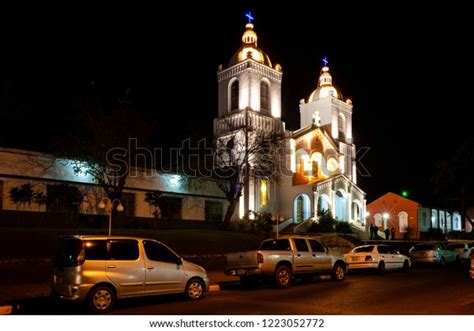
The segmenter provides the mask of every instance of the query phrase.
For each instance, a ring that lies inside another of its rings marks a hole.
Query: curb
[[[0,306],[0,315],[8,315],[12,314],[12,312],[13,306],[11,305],[8,305],[4,306]]]
[[[216,292],[220,291],[220,285],[218,284],[213,284],[209,286],[209,292]]]

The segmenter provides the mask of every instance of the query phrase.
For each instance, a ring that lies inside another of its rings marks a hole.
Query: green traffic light
[[[408,197],[409,196],[409,192],[404,190],[403,192],[402,190],[402,196],[404,197]]]

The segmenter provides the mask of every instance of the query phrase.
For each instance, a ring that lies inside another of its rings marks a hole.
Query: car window
[[[109,256],[111,260],[137,260],[139,256],[138,241],[136,240],[129,240],[125,239],[121,240],[110,240],[110,251]]]
[[[392,247],[391,246],[387,246],[388,252],[390,254],[398,254],[396,250]]]
[[[324,246],[317,241],[315,240],[309,240],[310,245],[313,252],[325,252],[325,250]]]
[[[455,249],[462,249],[466,246],[463,244],[450,244],[449,243],[448,248]]]
[[[143,242],[147,258],[153,261],[165,262],[170,263],[177,263],[179,259],[177,255],[165,246],[164,245],[154,241],[147,241],[149,240]]]
[[[370,245],[372,246],[363,246],[354,248],[352,252],[355,253],[368,253],[373,251],[374,246]]]
[[[83,244],[81,240],[74,238],[67,238],[62,240],[61,240],[59,248],[57,252],[56,257],[54,260],[54,266],[59,268],[68,267],[74,267],[82,264],[84,261],[82,253],[83,251]]]
[[[413,247],[414,252],[415,251],[426,251],[435,250],[435,245],[433,244],[418,244]]]
[[[296,250],[299,252],[308,252],[309,250],[308,246],[305,239],[294,239],[295,247],[296,245]]]
[[[448,249],[446,245],[442,243],[440,243],[438,244],[439,248],[439,249],[446,250]]]
[[[277,240],[267,240],[263,241],[261,245],[260,250],[280,250],[291,251],[291,247],[288,239],[279,239]]]
[[[389,254],[389,248],[388,246],[380,245],[382,246],[377,246],[378,253],[383,254]]]
[[[86,240],[85,242],[84,240],[85,259],[88,260],[106,260],[107,258],[107,241],[105,240]]]

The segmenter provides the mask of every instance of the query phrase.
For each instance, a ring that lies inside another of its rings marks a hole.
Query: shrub
[[[324,211],[318,211],[318,221],[311,224],[311,225],[308,230],[308,232],[317,233],[326,233],[335,232],[336,230],[336,225],[338,221],[334,219],[330,211],[326,210],[322,210]]]
[[[236,231],[243,232],[253,232],[269,234],[273,233],[272,221],[272,217],[271,213],[265,212],[257,212],[249,211],[242,220],[235,221],[230,223],[229,229]],[[254,216],[252,220],[250,217],[250,214]]]
[[[338,233],[342,233],[346,234],[348,233],[352,233],[352,229],[350,223],[348,222],[342,221],[340,221],[336,223],[336,232]]]

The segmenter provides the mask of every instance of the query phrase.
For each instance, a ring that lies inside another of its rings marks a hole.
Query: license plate
[[[237,270],[237,275],[245,275],[245,270],[241,269]]]
[[[54,278],[54,282],[55,284],[59,284],[63,283],[64,279],[62,276],[56,276],[55,274]]]

